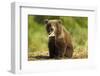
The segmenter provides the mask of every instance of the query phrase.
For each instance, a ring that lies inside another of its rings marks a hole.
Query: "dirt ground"
[[[39,51],[35,52],[29,52],[28,55],[28,61],[41,60],[45,60],[50,59],[49,56],[49,52],[47,51]],[[84,50],[80,49],[78,50],[80,51],[74,51],[72,59],[83,59],[88,58],[88,52]]]

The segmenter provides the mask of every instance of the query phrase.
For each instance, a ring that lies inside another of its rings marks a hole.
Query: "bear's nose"
[[[55,36],[54,32],[50,32],[49,35],[49,37],[54,37]]]
[[[51,33],[53,32],[49,32],[49,36]]]

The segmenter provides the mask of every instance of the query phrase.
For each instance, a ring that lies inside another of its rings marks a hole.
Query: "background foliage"
[[[50,16],[34,15],[29,15],[28,18],[28,60],[44,59],[48,58],[48,37],[45,27],[44,23],[44,19],[61,19],[63,24],[66,29],[67,30],[69,31],[72,37],[72,41],[74,46],[74,53],[73,58],[87,58],[88,56],[88,17],[82,17],[66,16]]]

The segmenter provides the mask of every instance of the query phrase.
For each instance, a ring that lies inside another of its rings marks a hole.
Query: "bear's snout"
[[[55,36],[54,32],[50,32],[49,35],[49,37],[55,37]]]

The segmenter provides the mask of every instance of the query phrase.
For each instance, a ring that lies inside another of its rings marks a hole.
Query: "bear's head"
[[[44,20],[46,27],[47,32],[49,36],[50,37],[54,37],[60,34],[61,32],[62,27],[62,23],[61,20],[50,20],[46,19]]]

